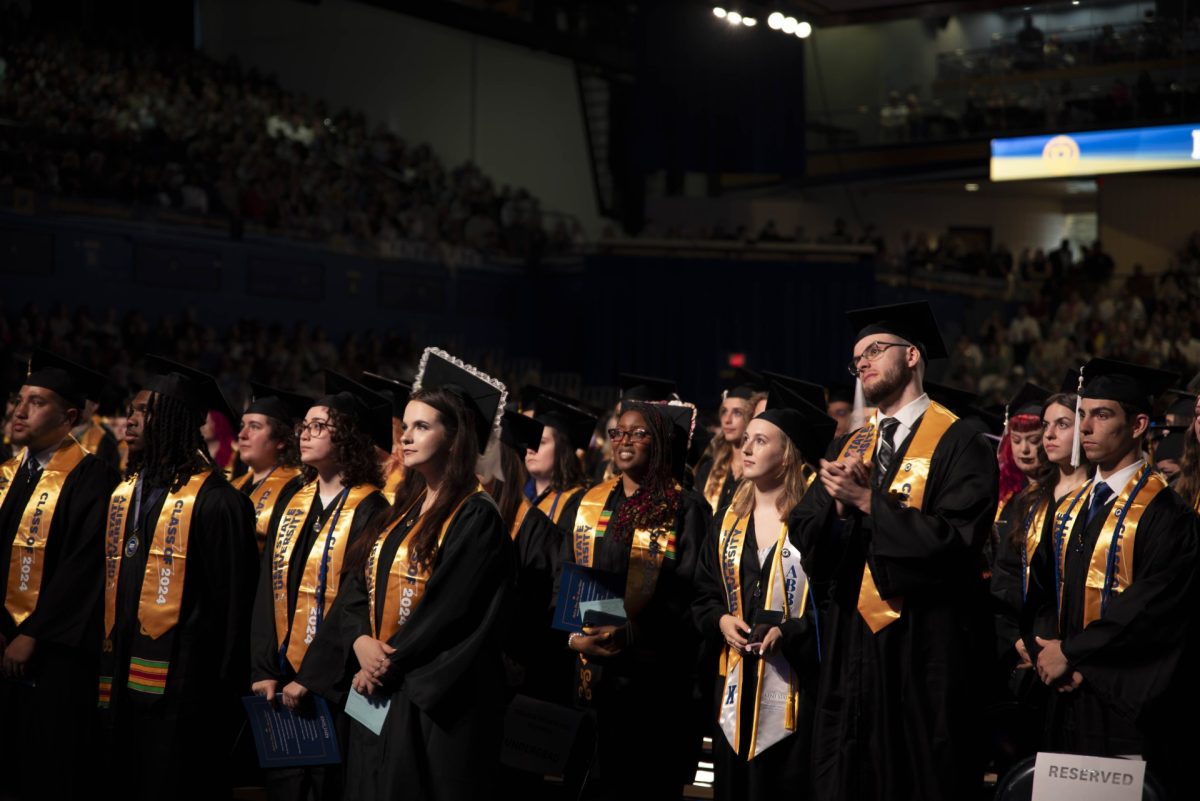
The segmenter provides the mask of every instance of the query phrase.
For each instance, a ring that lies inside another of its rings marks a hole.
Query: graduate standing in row
[[[785,795],[799,799],[810,798],[811,735],[819,666],[817,607],[801,564],[801,554],[789,536],[785,518],[806,492],[805,453],[816,458],[825,451],[837,424],[823,412],[781,386],[773,385],[767,409],[750,421],[741,448],[744,481],[730,505],[721,509],[714,520],[714,533],[701,557],[693,613],[703,637],[721,639],[724,646],[716,695],[718,730],[714,737],[715,799],[775,799]]]
[[[298,439],[295,428],[312,404],[311,399],[252,382],[252,398],[242,417],[237,442],[238,457],[247,468],[247,473],[233,481],[234,486],[249,498],[254,507],[256,519],[255,540],[260,554],[264,551],[274,509],[287,501],[304,483],[300,469]]]
[[[1096,468],[1091,478],[1062,502],[1050,536],[1043,536],[1031,565],[1023,631],[1028,652],[1042,681],[1051,688],[1044,749],[1105,756],[1142,755],[1158,778],[1175,785],[1185,778],[1181,771],[1196,737],[1179,733],[1169,721],[1183,709],[1180,699],[1195,699],[1195,691],[1179,692],[1188,680],[1183,661],[1197,598],[1196,569],[1199,552],[1194,514],[1145,459],[1144,446],[1153,399],[1176,381],[1172,373],[1105,359],[1093,359],[1084,366],[1076,442]]]
[[[998,471],[994,451],[978,432],[929,398],[921,388],[928,359],[947,356],[929,305],[922,302],[854,311],[847,314],[857,333],[850,369],[862,385],[866,402],[879,410],[868,425],[833,443],[815,481],[789,519],[789,532],[800,549],[810,582],[834,581],[822,652],[821,677],[814,730],[813,780],[816,798],[957,801],[978,793],[984,754],[981,678],[987,675],[992,629],[981,571],[982,552],[995,517]]]
[[[724,393],[719,411],[720,433],[714,438],[707,455],[698,466],[695,478],[695,485],[702,493],[714,513],[718,510],[727,507],[741,478],[741,461],[739,451],[748,423],[754,417],[756,404],[767,396],[760,385],[743,382]]]
[[[90,398],[97,398],[105,383],[103,376],[41,350],[35,351],[12,413],[12,441],[18,452],[0,467],[0,585],[3,589],[3,607],[0,611],[0,652],[4,679],[0,680],[0,745],[6,757],[0,787],[24,799],[72,799],[84,795],[93,778],[90,772],[99,649],[104,525],[107,500],[119,477],[112,467],[86,451],[70,434]]]
[[[386,718],[378,736],[353,720],[346,755],[346,799],[368,801],[385,798],[473,800],[484,796],[498,767],[507,686],[501,653],[514,572],[513,544],[494,503],[478,483],[475,464],[498,424],[505,397],[505,385],[442,351],[432,348],[425,350],[404,416],[403,449],[406,473],[392,509],[381,516],[347,557],[341,590],[295,681],[283,689],[286,702],[293,706],[311,690],[331,699],[345,672],[345,657],[354,654],[353,688],[387,702]]]
[[[391,408],[391,429],[392,435],[390,448],[384,448],[382,466],[384,481],[381,491],[389,504],[394,501],[398,487],[404,478],[404,471],[402,454],[403,414],[412,390],[411,384],[369,372],[363,372],[361,376],[362,384],[387,400]]]
[[[272,700],[302,667],[308,649],[338,595],[345,556],[375,516],[388,505],[379,491],[383,478],[374,448],[391,443],[390,406],[384,399],[354,381],[333,373],[326,373],[326,395],[312,403],[298,429],[305,484],[277,507],[269,523],[251,626],[251,691]],[[274,769],[266,772],[269,797],[283,801],[341,798],[342,772],[339,766]],[[348,725],[338,702],[330,705],[341,745],[345,747]],[[348,679],[335,689],[332,700],[341,701],[348,687]]]
[[[97,782],[115,797],[130,799],[213,799],[229,793],[229,756],[244,716],[239,699],[247,685],[249,609],[252,603],[258,556],[255,546],[253,509],[248,498],[230,485],[206,449],[199,431],[208,410],[224,403],[213,377],[164,359],[146,357],[150,374],[132,401],[126,437],[130,445],[131,475],[115,489],[108,504],[104,550],[104,637],[99,684],[102,719],[102,768]]]
[[[529,450],[525,457],[525,466],[529,472],[532,485],[527,493],[532,501],[555,525],[564,525],[564,513],[568,505],[587,489],[582,465],[577,455],[578,451],[587,451],[597,422],[596,417],[562,397],[540,390],[536,396],[537,412],[534,419],[544,427],[538,446]]]

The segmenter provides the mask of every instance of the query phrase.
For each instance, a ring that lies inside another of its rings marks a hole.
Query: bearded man
[[[857,334],[850,369],[860,383],[866,403],[877,410],[867,424],[836,440],[820,465],[819,478],[789,517],[789,529],[802,550],[805,570],[815,586],[829,591],[814,735],[813,772],[816,798],[950,801],[979,796],[986,752],[983,711],[991,627],[980,563],[997,504],[998,474],[995,454],[979,432],[930,399],[922,387],[927,359],[946,357],[945,346],[927,302],[849,311],[848,316]]]

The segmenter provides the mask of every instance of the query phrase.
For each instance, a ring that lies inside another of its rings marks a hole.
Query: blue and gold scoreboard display
[[[1037,179],[1195,168],[1200,168],[1200,122],[1193,125],[1178,125],[998,139],[991,140],[990,174],[993,181]]]

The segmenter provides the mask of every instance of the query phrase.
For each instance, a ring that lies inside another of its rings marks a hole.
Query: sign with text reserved
[[[1035,766],[1032,801],[1141,801],[1145,774],[1145,762],[1139,760],[1052,753],[1037,753]]]

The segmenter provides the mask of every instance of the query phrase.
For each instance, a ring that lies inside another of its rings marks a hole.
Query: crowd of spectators
[[[578,224],[560,216],[550,222],[538,200],[524,189],[498,185],[472,162],[447,167],[429,144],[413,143],[355,111],[334,109],[322,101],[283,89],[276,81],[232,60],[222,64],[193,49],[118,45],[41,30],[11,6],[0,15],[0,185],[60,197],[102,201],[226,220],[234,237],[251,230],[383,256],[404,256],[412,243],[466,248],[485,253],[529,259],[573,248],[582,237]]]

